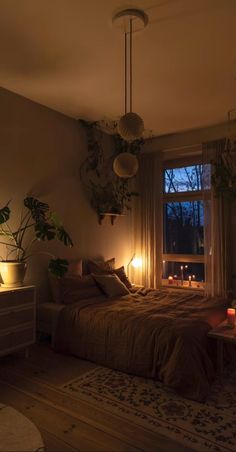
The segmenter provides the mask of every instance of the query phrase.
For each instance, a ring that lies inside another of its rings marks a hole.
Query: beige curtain
[[[133,279],[137,283],[142,284],[146,287],[158,287],[161,285],[162,269],[162,189],[163,185],[162,178],[162,152],[141,154],[140,158],[139,181],[139,189],[140,195],[137,202],[133,224],[134,248],[136,254],[142,256],[142,267],[139,272]]]
[[[205,248],[205,290],[207,295],[229,297],[230,295],[231,270],[230,259],[230,208],[229,201],[221,195],[216,197],[213,188],[210,183],[209,163],[213,162],[217,162],[221,154],[225,148],[225,139],[203,144],[203,169],[204,209],[204,226]],[[214,163],[212,169],[214,172]]]

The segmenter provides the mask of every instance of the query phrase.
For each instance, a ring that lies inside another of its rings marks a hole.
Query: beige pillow
[[[102,262],[88,261],[88,265],[91,273],[96,274],[116,274],[119,278],[126,286],[128,289],[132,289],[132,285],[127,276],[125,272],[124,266],[122,266],[116,269],[114,268],[115,260],[114,258],[108,261],[104,262]]]
[[[54,276],[51,272],[48,272],[49,283],[53,302],[58,303],[63,303],[62,285],[62,281],[66,278],[70,276],[73,276],[82,277],[82,259],[78,259],[76,260],[72,260],[68,261],[68,270],[66,274],[65,278],[58,278]]]
[[[68,276],[67,278],[63,278],[61,282],[61,291],[64,304],[69,304],[74,303],[78,301],[90,298],[98,297],[102,295],[102,293],[94,279],[91,275],[86,275],[81,278],[77,276]]]
[[[105,272],[113,270],[115,265],[115,258],[111,258],[111,259],[105,261],[99,260],[88,260],[87,265],[88,265],[88,269],[90,273],[102,274]]]
[[[130,293],[127,287],[124,285],[116,274],[98,275],[100,274],[92,274],[93,277],[96,282],[103,292],[109,297],[126,295]]]

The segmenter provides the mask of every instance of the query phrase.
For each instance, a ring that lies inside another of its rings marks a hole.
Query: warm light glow
[[[233,308],[228,308],[227,311],[227,322],[229,327],[234,328],[235,324],[235,309]]]
[[[134,257],[134,258],[131,263],[133,267],[138,268],[142,267],[142,258],[138,257]]]

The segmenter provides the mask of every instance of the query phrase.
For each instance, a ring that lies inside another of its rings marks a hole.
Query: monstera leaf
[[[55,229],[55,234],[58,239],[58,240],[62,241],[65,246],[73,247],[73,243],[70,237],[64,228],[61,221],[58,216],[55,212],[50,212],[49,216],[50,220],[53,225]]]
[[[56,230],[56,236],[59,240],[63,242],[65,246],[73,247],[73,243],[70,237],[63,227],[62,226],[57,229]]]
[[[8,221],[10,216],[10,210],[8,206],[8,203],[6,206],[1,209],[0,210],[0,224],[2,224]]]
[[[40,222],[35,224],[35,233],[38,240],[51,240],[55,238],[56,231],[55,230],[54,226],[49,223],[45,222]]]
[[[58,278],[59,278],[63,277],[66,273],[68,268],[68,261],[64,259],[56,258],[58,259],[51,259],[49,263],[49,271]]]
[[[40,221],[45,221],[47,212],[49,211],[49,205],[40,201],[35,198],[31,197],[28,197],[24,199],[24,203],[25,207],[29,209],[32,217],[36,222],[37,223],[42,222]]]

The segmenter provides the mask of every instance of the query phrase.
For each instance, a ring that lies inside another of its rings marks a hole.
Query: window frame
[[[199,201],[205,201],[211,197],[211,192],[209,188],[209,190],[187,191],[189,192],[165,193],[164,190],[164,171],[167,169],[172,169],[185,167],[197,165],[203,165],[202,154],[198,153],[197,155],[182,158],[172,159],[163,159],[162,170],[163,187],[162,194],[162,241],[161,245],[162,253],[161,252],[162,260],[162,269],[164,262],[179,262],[184,264],[189,263],[200,263],[205,264],[205,254],[169,254],[163,252],[164,244],[164,224],[163,217],[164,205],[169,202]],[[203,290],[205,286],[205,282],[191,282],[191,288],[194,288]],[[168,279],[164,279],[162,274],[161,282],[164,286],[168,285]],[[188,281],[185,281],[185,285],[180,287],[185,289],[189,287]],[[174,284],[174,288],[178,286]]]

